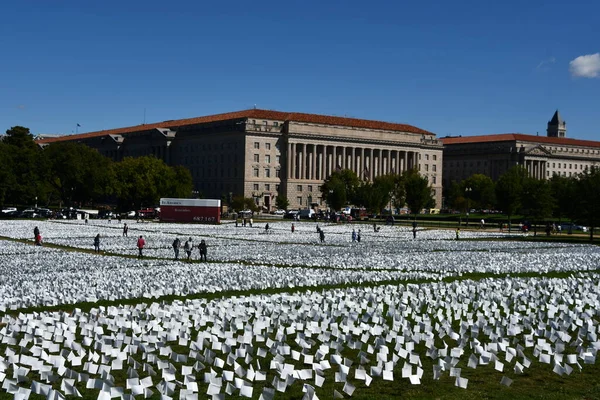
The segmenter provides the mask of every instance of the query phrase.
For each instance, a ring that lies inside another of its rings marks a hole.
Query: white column
[[[363,147],[359,149],[360,155],[360,162],[359,176],[362,178],[360,179],[365,179],[365,166],[366,168],[365,159],[365,148]]]
[[[297,144],[298,150],[297,154],[298,162],[298,179],[304,179],[304,144]]]
[[[313,144],[312,147],[311,158],[311,179],[314,180],[317,178],[316,171],[317,159],[316,161],[317,155],[317,145]]]
[[[295,143],[292,143],[291,146],[292,150],[291,155],[291,160],[292,158],[291,165],[290,178],[292,179],[296,179],[296,170],[297,172],[296,159],[297,159],[296,154],[297,149]]]

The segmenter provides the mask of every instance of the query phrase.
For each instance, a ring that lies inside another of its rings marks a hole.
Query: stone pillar
[[[290,162],[290,166],[288,175],[290,179],[295,179],[296,175],[296,147],[295,143],[291,143],[290,146],[290,152],[289,156]]]
[[[403,151],[403,172],[408,170],[409,169],[408,160],[408,151]]]
[[[356,156],[356,149],[357,148],[353,147],[351,149],[351,170],[358,174],[358,168]]]
[[[373,149],[369,149],[369,177],[372,181],[374,177],[375,179],[375,157],[373,157]]]
[[[360,156],[359,154],[360,159],[360,163],[358,173],[361,178],[361,179],[365,179],[365,151],[364,147],[361,147],[359,150]]]
[[[313,144],[312,147],[311,158],[311,175],[310,179],[314,180],[317,179],[316,171],[317,159],[316,161],[317,155],[317,145]]]
[[[297,144],[298,150],[297,156],[298,160],[298,179],[302,180],[303,178],[304,180],[304,156],[305,152],[304,149],[305,145],[303,144]]]
[[[327,146],[323,145],[321,151],[321,180],[325,179],[327,176]]]

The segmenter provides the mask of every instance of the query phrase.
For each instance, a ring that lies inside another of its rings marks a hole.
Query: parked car
[[[300,210],[298,214],[300,219],[312,219],[315,214],[315,212],[313,209],[307,208],[309,209],[304,209]]]
[[[281,209],[279,209],[275,211],[272,213],[275,215],[285,215],[286,213],[286,211]]]
[[[564,223],[560,225],[562,233],[563,232],[570,232],[577,231],[584,232],[584,233],[588,231],[587,227],[571,223]]]
[[[285,219],[295,219],[298,212],[297,210],[288,210],[284,216]]]

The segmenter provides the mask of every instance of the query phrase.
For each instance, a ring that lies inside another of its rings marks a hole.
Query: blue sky
[[[600,54],[600,2],[595,0],[553,1],[387,1],[231,1],[225,2],[181,1],[25,1],[9,0],[3,3],[0,30],[0,132],[18,124],[29,127],[34,133],[72,133],[80,123],[79,133],[140,124],[146,115],[146,122],[185,118],[257,107],[267,109],[335,115],[407,123],[444,136],[518,132],[545,135],[546,124],[557,107],[567,122],[567,136],[600,141]]]

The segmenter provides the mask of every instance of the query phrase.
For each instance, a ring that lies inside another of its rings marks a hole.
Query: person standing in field
[[[145,240],[144,240],[143,236],[140,235],[137,241],[138,254],[138,258],[143,258],[143,250],[146,244]]]
[[[203,238],[198,246],[200,254],[200,261],[207,261],[207,245],[204,239]]]
[[[192,242],[192,238],[191,237],[185,242],[184,247],[184,251],[186,252],[188,262],[191,258],[192,249],[193,247]]]
[[[178,238],[176,238],[172,244],[175,256],[175,260],[178,260],[180,245],[180,239]]]
[[[100,234],[98,233],[94,239],[94,249],[95,253],[100,253]]]
[[[128,236],[128,226],[126,222],[123,227],[123,236],[126,237]]]

